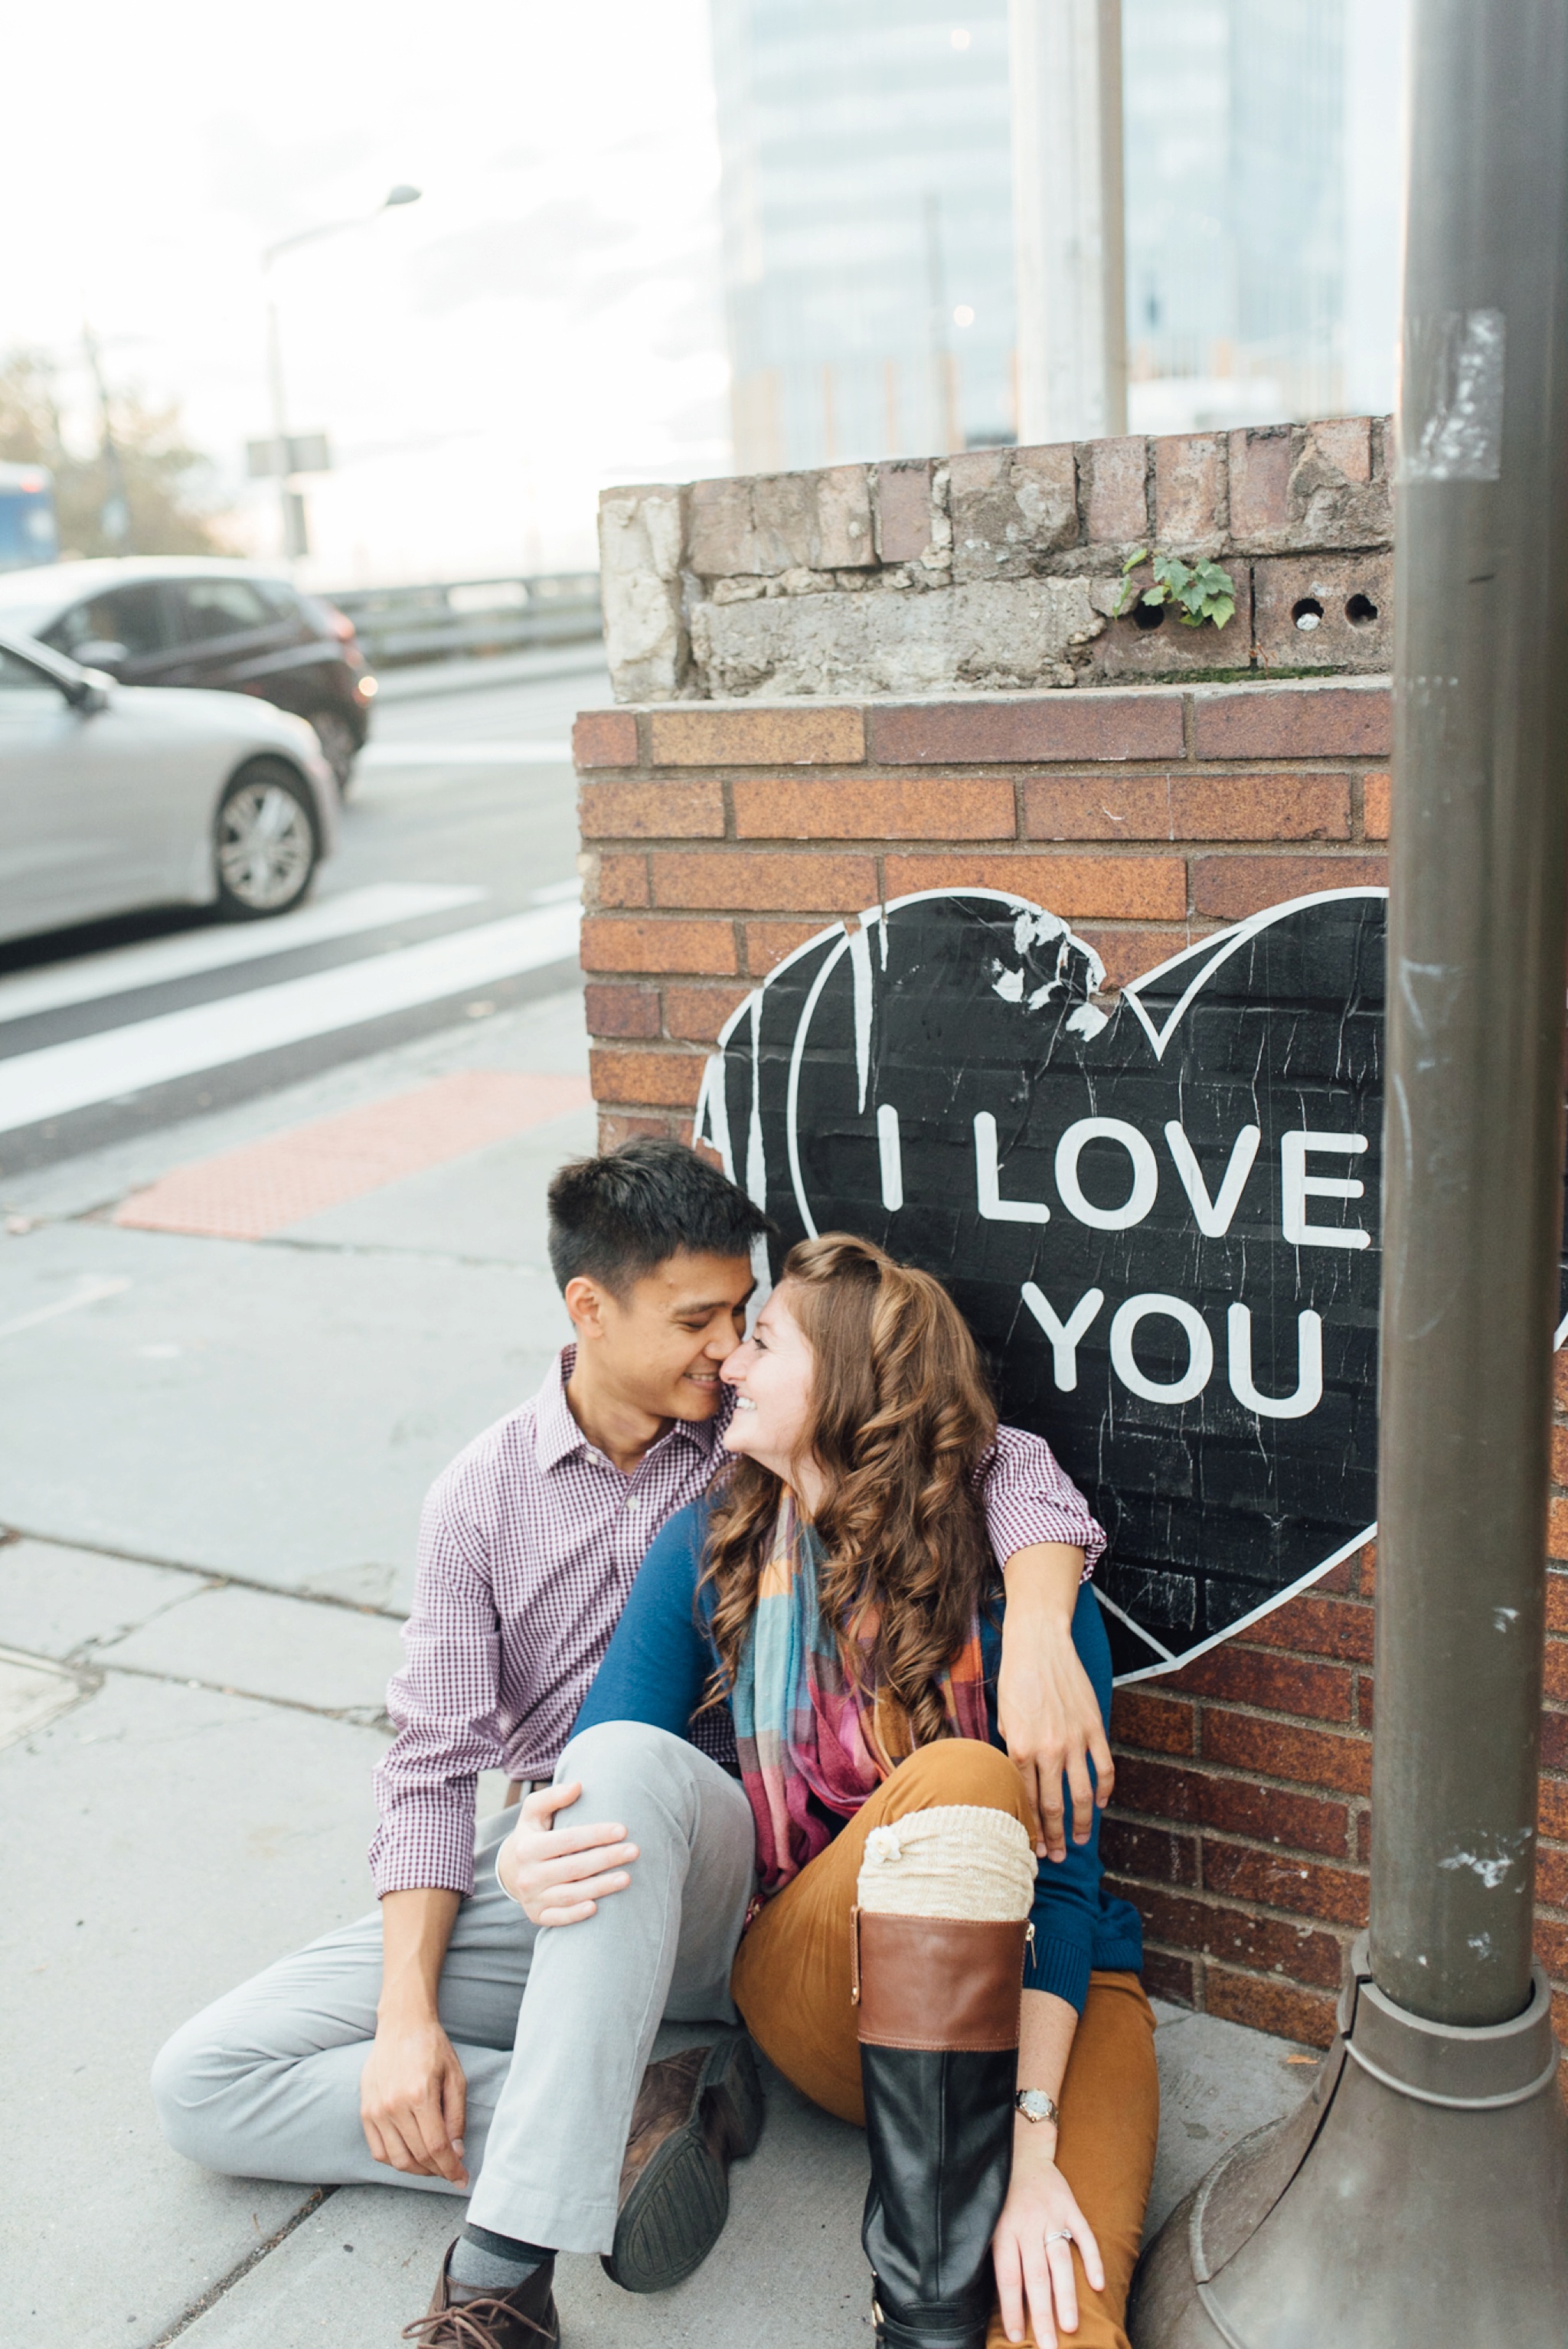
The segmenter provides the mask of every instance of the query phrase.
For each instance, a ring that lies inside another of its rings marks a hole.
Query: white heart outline
[[[723,1078],[725,1054],[731,1039],[748,1019],[752,1019],[752,1108],[747,1190],[757,1205],[766,1209],[766,1189],[760,1179],[759,1075],[757,1019],[766,990],[790,966],[836,938],[836,948],[825,957],[799,1016],[791,1053],[786,1110],[786,1143],[796,1207],[810,1235],[817,1234],[800,1176],[796,1121],[799,1073],[811,1019],[828,977],[851,946],[851,919],[866,936],[892,912],[923,901],[985,898],[1016,912],[1041,915],[1049,910],[1015,893],[975,886],[921,891],[887,901],[822,929],[782,958],[727,1019],[705,1067],[694,1119],[694,1135],[717,1150],[728,1178],[736,1180]],[[1387,888],[1365,885],[1307,894],[1274,904],[1226,930],[1189,945],[1122,988],[1159,1062],[1189,1007],[1221,965],[1263,930],[1305,908],[1354,899],[1387,900]],[[1096,1586],[1097,1599],[1163,1661],[1117,1676],[1117,1686],[1161,1676],[1185,1666],[1277,1609],[1377,1537],[1376,1520],[1276,1595],[1192,1648],[1174,1656]],[[1140,999],[1140,992],[1205,948],[1210,949],[1162,1025],[1158,1028]],[[1064,922],[1069,938],[1098,963],[1094,951]],[[1568,1335],[1568,1314],[1553,1336],[1559,1350]]]

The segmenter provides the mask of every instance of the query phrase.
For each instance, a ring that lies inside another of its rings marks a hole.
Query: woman
[[[630,1720],[680,1734],[697,1703],[728,1702],[756,1823],[761,1895],[734,1963],[733,1997],[758,2044],[805,2095],[868,2131],[872,2169],[863,2236],[874,2271],[877,2335],[891,2349],[983,2349],[995,2286],[991,2337],[1052,2344],[1058,2325],[1087,2349],[1126,2349],[1120,2324],[1152,2164],[1157,2113],[1151,2016],[1136,1975],[1141,1950],[1136,1913],[1101,1891],[1097,1828],[1060,1863],[1035,1862],[1037,1824],[997,1735],[995,1696],[1003,1597],[973,1489],[996,1424],[971,1333],[940,1284],[857,1238],[830,1235],[795,1247],[752,1335],[722,1366],[738,1404],[725,1443],[738,1462],[716,1496],[671,1521],[652,1547],[576,1728]],[[1096,1601],[1085,1584],[1074,1617],[1074,1642],[1107,1713],[1111,1667]]]

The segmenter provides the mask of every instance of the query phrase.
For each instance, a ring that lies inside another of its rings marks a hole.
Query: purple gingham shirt
[[[535,1400],[493,1425],[464,1451],[431,1488],[422,1515],[415,1605],[403,1634],[407,1662],[388,1686],[387,1709],[398,1733],[374,1776],[380,1823],[369,1854],[377,1894],[420,1887],[471,1892],[477,1774],[501,1767],[518,1780],[550,1776],[653,1537],[674,1514],[704,1494],[718,1461],[732,1400],[708,1423],[675,1422],[627,1476],[583,1436],[563,1392],[576,1353],[569,1344],[552,1364]],[[999,1561],[1041,1541],[1082,1546],[1091,1572],[1105,1537],[1042,1438],[1003,1426],[984,1472],[983,1498],[990,1537]]]

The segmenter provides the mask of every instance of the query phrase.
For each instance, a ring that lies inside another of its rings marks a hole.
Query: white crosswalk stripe
[[[78,957],[57,966],[0,977],[0,1023],[257,959],[264,958],[475,903],[486,893],[473,886],[390,883],[367,886],[314,903],[299,911],[260,922],[207,927]]]
[[[576,957],[580,913],[575,902],[558,902],[288,979],[0,1058],[0,1134],[98,1104],[124,1100],[142,1090],[374,1020]],[[401,901],[385,921],[439,909],[430,899],[471,901],[480,891],[427,891],[388,884],[385,891],[357,894]],[[157,943],[153,952],[220,941],[234,933],[207,932]],[[353,933],[353,924],[288,936],[287,947]],[[118,968],[104,973],[103,995],[149,982],[139,977],[121,981]],[[71,978],[64,971],[25,975],[0,987]],[[17,1016],[15,997],[0,994],[0,1026]],[[157,968],[160,978],[188,975],[173,958]],[[134,947],[98,960],[110,965],[149,950]],[[256,927],[284,934],[287,920]],[[94,999],[68,992],[54,1003]],[[325,916],[333,900],[310,910]],[[35,994],[26,1009],[44,1008]]]

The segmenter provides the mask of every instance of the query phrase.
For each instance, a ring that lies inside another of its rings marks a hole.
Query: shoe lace
[[[428,2349],[497,2349],[497,2326],[524,2324],[544,2340],[550,2339],[549,2330],[521,2312],[511,2299],[490,2295],[482,2295],[427,2314],[402,2328],[402,2338]]]

